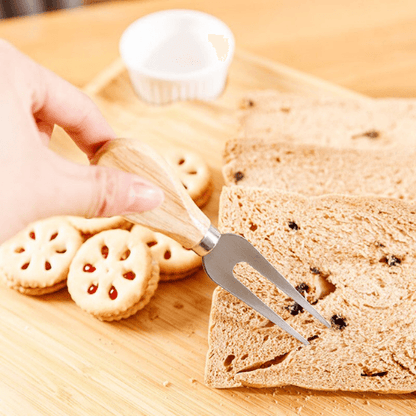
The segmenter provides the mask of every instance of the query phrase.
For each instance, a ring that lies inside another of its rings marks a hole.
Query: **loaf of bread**
[[[355,195],[376,195],[416,201],[416,153],[399,150],[381,150],[333,149],[326,147],[300,144],[264,139],[234,139],[227,142],[225,148],[223,174],[226,185],[255,186],[273,188],[291,192],[296,192],[309,196],[316,196],[331,193],[335,193]]]
[[[311,343],[307,347],[221,288],[215,290],[209,324],[209,348],[206,365],[206,383],[211,387],[224,388],[241,386],[268,387],[292,385],[321,390],[370,391],[389,393],[406,393],[416,391],[416,255],[416,206],[407,202],[388,198],[329,195],[309,198],[276,190],[235,186],[223,188],[220,203],[220,230],[244,236],[297,288],[332,325],[330,329],[326,328],[244,262],[235,266],[235,276],[255,293]]]
[[[240,126],[239,137],[287,140],[296,143],[313,144],[341,148],[356,148],[365,149],[388,148],[394,146],[416,148],[416,99],[377,99],[363,98],[358,100],[333,97],[307,97],[294,94],[285,94],[274,91],[259,91],[248,94],[241,103]]]

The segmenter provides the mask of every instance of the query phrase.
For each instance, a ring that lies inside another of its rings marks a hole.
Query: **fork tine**
[[[202,261],[204,269],[208,276],[216,283],[251,307],[284,330],[306,345],[309,345],[308,341],[298,333],[245,286],[234,276],[234,268],[237,263],[247,263],[267,278],[286,294],[291,297],[321,322],[330,328],[330,325],[307,301],[261,254],[254,246],[241,236],[235,234],[227,233],[221,235],[213,249],[203,256]]]
[[[222,281],[220,285],[226,290],[254,309],[272,322],[304,344],[309,346],[309,342],[303,337],[278,315],[244,285],[234,277],[233,278]]]
[[[249,264],[265,277],[273,283],[283,292],[290,297],[324,325],[330,328],[331,324],[322,316],[319,313],[281,274],[261,255],[262,254],[250,244],[251,248],[255,250],[247,261]]]

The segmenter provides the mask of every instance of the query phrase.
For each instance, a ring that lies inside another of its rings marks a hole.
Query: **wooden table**
[[[407,97],[416,96],[416,3],[412,0],[341,0],[337,1],[319,0],[256,0],[254,4],[252,0],[170,0],[124,1],[119,0],[66,11],[60,11],[38,16],[12,19],[0,22],[0,36],[9,40],[31,57],[81,88],[118,56],[118,42],[121,34],[127,25],[139,17],[150,12],[168,8],[192,8],[212,13],[225,21],[235,34],[237,46],[244,49],[280,62],[335,83],[371,96],[394,96]]]
[[[361,414],[366,415],[416,415],[416,395],[401,397],[344,393],[313,392],[300,389],[260,389],[209,390],[203,384],[203,357],[205,353],[210,301],[206,291],[212,292],[214,286],[201,272],[195,279],[162,286],[149,306],[138,318],[119,324],[97,324],[94,319],[82,314],[65,291],[38,299],[25,297],[1,286],[0,329],[0,415],[14,416],[27,415],[153,415],[271,415],[304,416]],[[238,49],[257,54],[369,96],[416,97],[416,2],[409,0],[362,1],[294,0],[210,0],[156,0],[152,1],[117,1],[38,16],[0,21],[0,34],[34,59],[81,88],[85,86],[111,118],[113,109],[108,97],[128,87],[128,78],[117,60],[119,38],[126,26],[142,15],[165,8],[194,8],[213,14],[224,20],[234,32]],[[239,75],[246,62],[252,62],[251,71],[259,78],[269,76],[269,69],[282,71],[283,77],[291,73],[279,66],[273,68],[262,59],[251,61],[249,55],[239,52],[232,70]],[[224,118],[218,113],[218,128],[224,123],[227,135],[232,105],[227,94],[219,103],[218,110],[225,110]],[[127,121],[145,129],[149,124],[144,116],[139,121],[132,112],[125,115]],[[205,112],[201,124],[215,115],[209,107],[202,104],[194,110]],[[215,181],[220,181],[220,153],[212,154],[215,161]],[[183,105],[166,111],[168,117],[194,107]],[[207,208],[214,217],[218,201],[218,191]],[[158,117],[163,110],[149,110],[136,104],[151,117]],[[247,78],[241,77],[230,88],[242,87]],[[110,65],[105,77],[97,80],[95,76]],[[125,102],[136,103],[130,91]],[[346,94],[340,89],[332,88],[332,93]],[[171,124],[171,140],[175,135],[175,125]],[[307,78],[294,74],[301,81],[310,82]],[[115,77],[119,80],[115,84],[107,83]],[[58,337],[56,322],[61,324]],[[311,80],[311,86],[321,85]]]

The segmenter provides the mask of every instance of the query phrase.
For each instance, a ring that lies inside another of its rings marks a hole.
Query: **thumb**
[[[88,217],[105,217],[144,212],[158,207],[164,201],[164,194],[162,190],[145,179],[133,174],[116,169],[100,166],[88,166],[75,164],[54,154],[50,155],[54,161],[48,164],[54,172],[49,180],[49,191],[48,205],[53,205],[52,209],[59,215],[78,215]]]
[[[97,166],[84,167],[92,173],[89,174],[93,196],[89,204],[89,208],[84,215],[90,217],[107,217],[117,215],[124,215],[143,212],[151,210],[159,206],[164,201],[164,195],[163,191],[142,177],[113,168]]]

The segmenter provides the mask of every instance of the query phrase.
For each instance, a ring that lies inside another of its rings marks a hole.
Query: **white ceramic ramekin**
[[[219,19],[211,15],[199,11],[175,9],[153,13],[136,20],[124,32],[120,41],[120,54],[128,70],[132,84],[137,94],[145,101],[156,104],[164,104],[178,100],[211,100],[217,98],[222,92],[224,88],[228,71],[234,52],[235,44],[234,37],[230,29]]]

